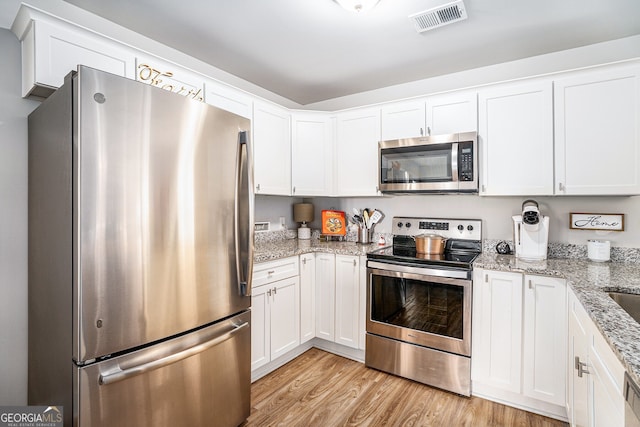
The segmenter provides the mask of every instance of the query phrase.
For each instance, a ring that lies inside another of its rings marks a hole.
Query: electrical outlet
[[[286,227],[286,218],[281,216],[280,218],[279,216],[280,225],[282,229],[285,229]]]

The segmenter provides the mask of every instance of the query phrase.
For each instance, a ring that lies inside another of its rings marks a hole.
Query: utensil
[[[369,215],[367,210],[366,208],[363,212],[363,216],[364,222],[365,227],[368,229],[370,228],[369,219]]]
[[[369,219],[372,226],[373,225],[374,225],[380,221],[381,218],[382,220],[383,215],[380,211],[376,210],[375,209]]]
[[[416,252],[420,254],[443,254],[445,246],[447,239],[439,235],[435,234],[423,234],[414,237],[416,244]]]

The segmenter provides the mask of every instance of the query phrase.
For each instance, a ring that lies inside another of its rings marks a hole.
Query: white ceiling
[[[64,0],[69,3],[103,17],[303,105],[360,92],[522,58],[640,34],[640,0],[465,0],[468,19],[421,34],[417,33],[408,15],[448,3],[448,0],[381,0],[377,8],[365,16],[345,11],[330,0]]]

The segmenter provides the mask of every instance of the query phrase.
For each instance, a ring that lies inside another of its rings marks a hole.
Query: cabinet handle
[[[272,295],[272,290],[270,289],[267,290],[267,295],[270,296]]]
[[[427,128],[427,135],[431,135],[431,130],[429,126]]]
[[[268,271],[267,274],[269,276],[273,275],[275,272],[275,270],[270,270],[272,271]]]
[[[485,283],[486,283],[490,282],[488,280],[488,274],[485,274]]]
[[[256,191],[260,191],[260,184],[257,184],[256,187]]]
[[[528,285],[529,289],[533,289],[533,286],[532,281],[530,278],[528,281]]]
[[[303,265],[306,265],[307,260],[308,259],[304,258],[302,260]]]
[[[480,187],[482,188],[482,192],[484,193],[486,192],[486,188],[484,184]]]
[[[354,258],[353,263],[354,268],[357,264],[356,260]]]
[[[275,286],[273,289],[273,294],[276,295],[277,293],[277,289]]]
[[[558,186],[559,191],[564,192],[565,190],[565,186],[561,183],[559,183]]]
[[[424,136],[424,130],[421,126],[420,131],[420,136]]]
[[[575,368],[578,372],[578,377],[583,377],[583,374],[590,374],[590,373],[587,368],[586,370],[587,364],[588,363],[580,362],[579,356],[575,356],[575,361],[574,359],[575,364]]]
[[[296,187],[294,186],[293,186],[292,192],[294,195],[296,191]]]

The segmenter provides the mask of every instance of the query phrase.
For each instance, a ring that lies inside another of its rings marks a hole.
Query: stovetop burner
[[[442,219],[407,217],[393,217],[393,245],[373,251],[368,254],[368,259],[413,265],[440,266],[444,268],[449,268],[471,270],[473,262],[481,252],[481,220],[453,219]],[[437,234],[447,239],[443,255],[417,253],[414,237],[426,233]]]
[[[367,255],[368,259],[374,259],[391,261],[412,264],[445,266],[461,268],[469,268],[478,255],[478,253],[458,252],[446,252],[442,255],[438,254],[421,254],[416,252],[415,248],[398,247],[388,246],[371,252]]]

